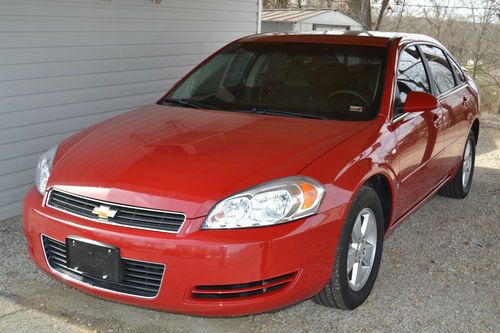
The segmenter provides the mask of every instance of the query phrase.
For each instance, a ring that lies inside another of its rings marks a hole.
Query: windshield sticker
[[[359,112],[357,113],[363,112],[363,107],[361,106],[356,106],[352,105],[349,107],[349,111],[354,112]]]

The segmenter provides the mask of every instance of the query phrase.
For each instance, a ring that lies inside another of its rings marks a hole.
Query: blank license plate
[[[123,277],[123,264],[120,255],[120,249],[112,246],[106,245],[71,237],[66,238],[67,254],[67,263],[68,267],[76,270],[86,275],[113,282],[120,282]]]

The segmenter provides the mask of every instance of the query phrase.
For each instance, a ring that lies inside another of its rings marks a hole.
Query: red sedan
[[[233,316],[262,312],[290,305],[312,297],[318,304],[351,310],[363,303],[372,290],[379,268],[385,236],[436,192],[455,199],[467,196],[473,179],[475,148],[479,132],[477,87],[441,43],[425,36],[363,32],[348,32],[341,34],[282,34],[256,35],[233,42],[203,62],[171,89],[158,103],[115,117],[78,133],[43,154],[38,163],[35,187],[28,193],[24,201],[23,226],[32,259],[42,269],[55,278],[91,294],[116,301],[174,312],[213,316]]]

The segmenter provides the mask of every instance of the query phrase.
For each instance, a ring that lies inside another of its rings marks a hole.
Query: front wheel
[[[363,303],[369,295],[374,285],[380,264],[383,244],[383,212],[379,197],[373,188],[367,186],[363,186],[352,205],[344,225],[338,247],[331,278],[322,291],[312,298],[315,302],[322,305],[344,309],[354,309]]]
[[[460,166],[453,180],[448,183],[440,190],[439,194],[446,197],[457,198],[461,199],[466,197],[469,193],[472,182],[474,170],[475,162],[475,154],[476,142],[474,133],[471,132],[468,137],[465,145],[464,150],[462,161]]]

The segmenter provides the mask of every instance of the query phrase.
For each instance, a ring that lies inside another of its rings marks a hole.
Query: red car
[[[452,198],[465,198],[471,186],[479,128],[477,87],[440,42],[425,36],[387,33],[348,32],[340,33],[255,35],[233,42],[203,62],[171,89],[158,103],[116,117],[79,132],[43,154],[37,168],[36,186],[28,193],[24,201],[23,226],[32,259],[42,269],[55,278],[95,296],[126,303],[174,312],[211,316],[233,316],[262,312],[290,305],[312,297],[318,304],[352,310],[364,302],[374,285],[380,263],[384,237],[436,192]]]

